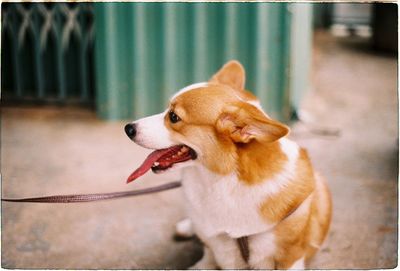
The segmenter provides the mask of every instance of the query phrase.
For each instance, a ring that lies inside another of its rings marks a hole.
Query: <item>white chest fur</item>
[[[252,235],[267,231],[274,226],[260,215],[260,206],[267,197],[278,192],[291,180],[294,173],[298,154],[298,146],[294,143],[286,139],[280,139],[282,149],[289,159],[282,172],[271,179],[256,185],[248,185],[239,180],[235,174],[224,176],[220,176],[213,173],[201,166],[190,167],[183,170],[183,185],[184,191],[187,201],[187,207],[188,215],[191,219],[197,233],[204,238],[209,238],[221,234],[227,234],[233,238]]]

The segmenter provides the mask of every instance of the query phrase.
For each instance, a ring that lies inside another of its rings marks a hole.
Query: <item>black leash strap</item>
[[[246,236],[244,236],[236,239],[240,249],[241,255],[245,262],[248,263],[250,255],[248,240],[248,237]]]
[[[159,192],[172,189],[177,188],[181,186],[181,182],[176,181],[161,185],[153,187],[131,191],[116,192],[106,193],[86,194],[68,195],[58,195],[41,197],[25,198],[10,199],[6,198],[2,198],[2,201],[13,202],[21,202],[44,203],[68,203],[87,202],[105,200],[113,199],[118,198],[135,196],[153,193]]]

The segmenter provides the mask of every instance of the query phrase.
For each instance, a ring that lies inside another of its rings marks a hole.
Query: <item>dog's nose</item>
[[[135,137],[136,133],[136,124],[132,123],[130,123],[126,125],[125,128],[124,127],[126,133],[129,138],[133,139]]]

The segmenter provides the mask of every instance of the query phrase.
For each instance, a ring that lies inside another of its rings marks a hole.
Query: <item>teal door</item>
[[[309,4],[267,3],[95,3],[96,29],[96,76],[98,113],[104,119],[133,119],[161,111],[165,107],[169,96],[186,85],[197,82],[207,81],[212,74],[228,60],[237,59],[243,64],[247,72],[247,82],[246,87],[257,95],[268,112],[273,116],[283,120],[287,119],[298,104],[301,94],[307,88],[311,38],[311,8]]]

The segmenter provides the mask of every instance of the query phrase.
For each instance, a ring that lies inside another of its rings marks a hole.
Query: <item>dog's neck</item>
[[[259,142],[254,140],[255,141],[248,144],[237,145],[234,159],[228,159],[224,160],[224,155],[221,153],[221,163],[235,163],[232,167],[232,171],[225,174],[216,173],[204,166],[200,164],[196,166],[199,175],[201,175],[201,179],[211,184],[227,177],[231,179],[234,174],[238,180],[244,184],[251,185],[257,184],[267,180],[272,179],[274,175],[278,174],[285,170],[285,165],[289,159],[282,149],[281,143],[279,140],[274,142],[266,143]]]
[[[267,143],[256,141],[255,140],[249,144],[238,146],[238,151],[237,170],[239,179],[250,185],[259,183],[272,178],[275,175],[283,171],[284,167],[288,159],[286,155],[282,150],[280,140]]]

